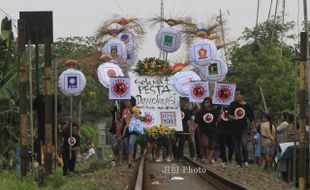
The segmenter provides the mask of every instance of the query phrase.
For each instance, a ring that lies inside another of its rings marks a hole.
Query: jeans
[[[233,133],[232,138],[234,147],[235,155],[236,160],[238,165],[242,165],[243,163],[248,162],[248,153],[247,149],[248,137],[248,131],[244,131],[241,133]]]
[[[232,138],[231,134],[220,133],[219,136],[219,142],[220,154],[220,158],[221,158],[223,162],[231,161],[232,160],[233,152],[233,145]],[[228,159],[227,161],[226,146],[228,149]]]
[[[134,153],[134,149],[137,138],[137,135],[133,134],[130,134],[128,142],[128,154],[133,155]]]
[[[178,144],[178,145],[173,147],[174,154],[175,158],[179,160],[179,159],[183,158],[184,152],[184,146],[186,141],[187,141],[189,145],[189,149],[190,157],[194,157],[195,155],[195,149],[194,144],[191,139],[189,135],[176,135],[176,140]]]

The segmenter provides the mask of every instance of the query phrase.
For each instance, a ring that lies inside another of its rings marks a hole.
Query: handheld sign
[[[161,125],[166,125],[178,131],[183,131],[182,125],[181,112],[180,108],[179,97],[173,89],[171,82],[172,81],[170,77],[150,76],[139,76],[135,73],[131,72],[129,74],[131,81],[131,93],[136,99],[136,105],[142,109],[142,115],[146,118],[143,118],[143,122],[148,126]]]
[[[233,101],[234,101],[235,96],[235,92],[236,86],[235,84],[227,83],[216,83],[215,85],[213,97],[212,102],[214,104],[224,105],[228,105]]]
[[[195,103],[202,103],[205,98],[208,97],[209,97],[209,86],[207,81],[197,81],[195,82],[191,82],[190,86],[189,101]]]
[[[77,96],[83,91],[86,85],[86,79],[84,75],[81,71],[71,68],[66,70],[60,75],[58,83],[61,91],[66,95],[70,95]]]
[[[110,78],[109,97],[110,100],[130,99],[131,99],[130,86],[130,78]]]

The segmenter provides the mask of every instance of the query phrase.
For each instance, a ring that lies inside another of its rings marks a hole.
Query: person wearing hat
[[[141,120],[140,114],[141,116],[141,111],[139,107],[135,106],[131,109],[132,115],[129,124],[128,129],[129,133],[128,148],[128,168],[133,168],[132,163],[133,165],[133,161],[134,147],[138,136],[142,135],[144,131],[143,128],[144,128],[144,124]]]

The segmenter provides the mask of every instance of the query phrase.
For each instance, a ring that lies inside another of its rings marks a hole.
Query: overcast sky
[[[115,14],[123,16],[134,16],[140,18],[146,19],[160,14],[160,0],[87,0],[5,0],[0,0],[0,8],[6,12],[16,20],[19,16],[19,11],[53,11],[54,41],[59,37],[78,36],[88,36],[93,35],[98,27],[105,19],[110,17]],[[228,22],[229,29],[227,38],[236,39],[241,36],[245,27],[252,27],[255,25],[257,4],[257,0],[164,0],[165,6],[165,17],[182,16],[189,16],[193,18],[196,23],[201,23],[218,14],[221,9]],[[298,14],[300,24],[303,19],[303,0],[286,0],[286,18],[284,19],[297,22]],[[139,53],[139,58],[159,55],[154,41],[156,30],[151,30],[147,28],[148,33],[145,41]],[[272,0],[261,0],[259,16],[259,21],[261,22],[267,19],[270,2]],[[282,4],[283,0],[279,0],[279,15],[282,8]],[[0,19],[5,15],[0,11]],[[274,0],[273,11],[274,15],[275,4]]]

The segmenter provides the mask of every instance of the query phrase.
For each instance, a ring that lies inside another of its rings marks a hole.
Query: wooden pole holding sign
[[[45,83],[44,87],[45,97],[45,114],[44,118],[45,136],[45,152],[44,156],[45,174],[48,175],[52,174],[52,160],[53,152],[52,148],[53,140],[53,101],[52,103],[53,97],[51,92],[52,90],[52,77],[51,56],[51,37],[46,37],[44,42],[45,50]]]
[[[21,180],[24,182],[27,171],[27,133],[28,123],[27,112],[26,107],[27,109],[27,77],[26,73],[25,56],[25,47],[26,39],[25,26],[25,22],[22,20],[18,20],[18,39],[17,43],[18,47],[18,59],[19,65],[18,70],[19,92],[19,114],[20,112],[19,118],[20,140],[20,149],[21,153],[20,162],[20,170]]]

